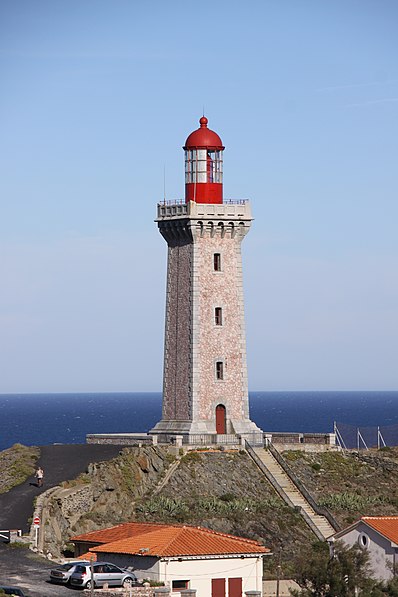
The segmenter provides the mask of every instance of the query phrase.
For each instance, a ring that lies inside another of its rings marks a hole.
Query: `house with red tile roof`
[[[363,516],[360,520],[330,537],[328,541],[331,545],[335,541],[340,540],[346,545],[350,547],[356,544],[369,553],[369,560],[373,577],[382,581],[389,580],[394,574],[394,569],[398,571],[398,516]]]
[[[71,538],[76,548],[75,556],[79,556],[88,551],[99,559],[111,562],[122,567],[132,567],[137,577],[150,579],[163,582],[176,592],[186,588],[196,589],[196,597],[241,597],[249,590],[262,592],[263,557],[271,555],[270,550],[256,541],[210,530],[205,528],[182,525],[171,525],[133,522],[118,525],[114,527],[77,536]]]

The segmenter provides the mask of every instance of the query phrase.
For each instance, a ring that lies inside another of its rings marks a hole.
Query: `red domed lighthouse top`
[[[223,184],[222,186],[223,154],[224,147],[219,135],[207,127],[208,120],[204,115],[199,120],[200,128],[192,132],[186,140],[184,148],[185,152],[185,194],[186,202],[193,201],[197,203],[211,204],[223,202]]]
[[[202,116],[199,121],[201,127],[191,133],[186,140],[185,144],[184,149],[193,148],[203,148],[223,150],[224,148],[221,139],[218,134],[213,131],[207,127],[208,119],[204,116]]]

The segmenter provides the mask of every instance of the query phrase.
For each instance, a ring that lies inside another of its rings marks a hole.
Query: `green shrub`
[[[293,462],[297,460],[303,459],[305,458],[305,454],[303,451],[299,450],[289,450],[284,452],[283,453],[283,457],[288,461]]]
[[[250,498],[237,498],[232,494],[225,494],[219,498],[215,496],[203,496],[193,500],[191,499],[185,500],[181,498],[171,498],[160,496],[156,496],[141,503],[136,506],[136,512],[162,520],[167,520],[172,519],[181,521],[187,521],[193,518],[205,518],[210,515],[213,517],[226,517],[244,514],[248,512],[253,513],[267,512],[271,509],[279,509],[283,507],[283,503],[275,496],[271,496],[267,498],[259,500],[255,500]]]
[[[190,451],[182,457],[181,462],[188,463],[186,464],[193,463],[197,463],[202,461],[202,458],[200,454],[196,451]]]
[[[220,496],[220,500],[225,501],[223,502],[228,502],[232,501],[237,498],[236,497],[234,494],[230,493],[225,493]]]
[[[365,507],[386,503],[386,498],[383,496],[362,496],[355,493],[344,492],[329,495],[319,499],[318,502],[320,506],[324,506],[332,510],[336,510],[354,512],[359,512],[364,510],[367,508]]]

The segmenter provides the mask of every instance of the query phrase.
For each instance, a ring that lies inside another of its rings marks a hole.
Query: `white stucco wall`
[[[226,578],[226,597],[228,597],[228,578],[242,578],[242,594],[249,590],[262,591],[263,586],[262,581],[263,566],[262,557],[241,557],[205,559],[193,559],[178,561],[178,559],[168,560],[169,559],[160,560],[154,557],[142,556],[136,556],[125,554],[101,553],[98,559],[111,562],[120,567],[132,567],[138,579],[146,578],[158,581],[162,581],[172,586],[172,580],[189,580],[189,587],[197,590],[196,597],[211,597],[211,580],[217,578]]]
[[[239,557],[233,558],[208,559],[200,560],[196,559],[179,561],[173,560],[162,560],[159,567],[160,579],[171,585],[173,580],[189,580],[189,588],[196,589],[196,597],[211,597],[211,580],[217,578],[226,578],[226,597],[228,597],[228,578],[242,578],[242,592],[253,590],[262,591],[262,576],[263,566],[261,557],[246,557],[242,559]]]
[[[394,556],[396,559],[395,549],[388,540],[367,525],[362,521],[355,527],[338,539],[348,546],[359,545],[368,551],[370,558],[370,564],[372,572],[372,576],[377,579],[384,580],[388,580],[393,576],[392,571],[392,567],[395,563]],[[366,539],[366,546],[363,546],[361,539],[362,533]]]

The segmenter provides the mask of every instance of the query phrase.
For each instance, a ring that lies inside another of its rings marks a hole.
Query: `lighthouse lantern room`
[[[220,138],[215,132],[207,128],[208,120],[204,115],[200,120],[200,128],[190,134],[187,139],[184,147],[185,153],[185,194],[186,202],[193,201],[197,203],[223,203],[223,198],[222,180],[223,174],[223,153],[224,147]]]
[[[250,227],[252,219],[249,201],[223,201],[223,144],[218,134],[208,128],[208,119],[202,115],[199,128],[190,134],[185,143],[185,202],[158,203],[157,222],[160,232],[167,242],[168,251],[162,418],[150,432],[161,435],[180,434],[189,442],[196,441],[199,433],[204,442],[211,443],[210,434],[217,439],[226,434],[262,434],[249,417],[242,273],[241,244]]]

